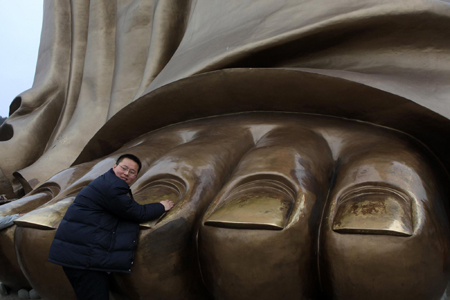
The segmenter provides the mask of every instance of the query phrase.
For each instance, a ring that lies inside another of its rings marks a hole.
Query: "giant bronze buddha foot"
[[[47,262],[49,244],[66,209],[80,189],[111,167],[120,153],[132,152],[143,159],[144,167],[133,189],[137,202],[173,199],[178,205],[159,221],[143,225],[132,275],[115,275],[115,299],[366,299],[440,299],[448,279],[448,195],[450,162],[449,57],[450,4],[446,1],[361,0],[357,1],[194,0],[66,1],[45,0],[40,52],[33,87],[15,98],[10,107],[10,117],[0,128],[0,194],[22,199],[0,207],[0,216],[16,212],[28,213],[12,227],[0,232],[0,281],[13,287],[33,286],[46,300],[75,299],[60,267]]]
[[[440,163],[423,144],[403,133],[367,123],[315,115],[278,113],[248,113],[202,119],[169,126],[149,133],[131,141],[110,156],[65,170],[43,183],[22,199],[2,207],[2,212],[32,211],[16,221],[15,244],[21,269],[33,288],[45,299],[75,299],[61,268],[47,261],[48,250],[58,224],[77,192],[94,178],[109,169],[121,153],[133,153],[143,160],[144,166],[132,189],[136,200],[141,203],[155,202],[168,198],[176,201],[176,207],[159,220],[141,225],[139,244],[131,274],[115,274],[115,299],[335,299],[350,300],[369,299],[402,300],[441,299],[449,278],[449,223],[445,205],[448,194],[449,179]]]

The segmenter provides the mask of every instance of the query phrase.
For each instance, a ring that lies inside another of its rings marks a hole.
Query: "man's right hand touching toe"
[[[174,206],[174,202],[169,200],[164,200],[160,202],[164,207],[165,209],[165,211],[168,211]]]

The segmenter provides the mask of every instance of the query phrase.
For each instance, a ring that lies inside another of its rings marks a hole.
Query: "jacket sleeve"
[[[135,222],[144,222],[152,220],[157,218],[161,216],[165,211],[164,206],[160,203],[154,203],[143,205],[141,205],[134,201],[130,193],[128,188],[119,186],[109,188],[109,195],[105,209],[109,211],[113,214],[122,219]]]
[[[10,226],[13,225],[13,221],[19,217],[19,214],[14,214],[16,215],[10,215],[2,217],[0,217],[0,230],[1,230]],[[164,210],[164,205],[163,208]]]

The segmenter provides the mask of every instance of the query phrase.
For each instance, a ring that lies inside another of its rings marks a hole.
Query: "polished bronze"
[[[411,199],[400,193],[393,188],[385,187],[369,187],[365,186],[358,189],[354,188],[348,193],[341,196],[336,214],[334,217],[333,230],[344,233],[349,233],[388,234],[404,236],[411,236],[413,232],[411,203]]]
[[[224,205],[218,209],[209,217],[205,223],[207,225],[215,225],[220,227],[256,229],[283,229],[288,218],[295,198],[292,191],[278,182],[269,180],[254,181],[242,186],[231,194]]]
[[[159,297],[166,300],[181,294],[188,299],[272,299],[281,293],[290,298],[320,299],[324,298],[359,299],[365,296],[373,281],[377,282],[377,290],[369,292],[372,299],[404,299],[413,298],[438,299],[444,293],[448,279],[446,255],[449,244],[449,224],[445,208],[448,178],[440,162],[417,140],[400,132],[366,123],[314,115],[279,113],[252,113],[209,118],[170,126],[144,135],[107,157],[62,172],[36,188],[36,192],[60,184],[61,188],[50,201],[17,220],[16,245],[22,270],[33,287],[47,299],[57,299],[63,294],[71,295],[71,290],[59,267],[47,262],[45,257],[57,226],[63,215],[57,208],[64,210],[79,189],[108,168],[120,154],[130,152],[146,158],[141,173],[132,188],[138,202],[147,203],[170,197],[177,205],[159,220],[141,225],[140,239],[132,274],[114,276],[116,284],[115,298]],[[42,248],[40,256],[27,250],[35,244]],[[45,193],[23,197],[20,202],[32,197],[47,197]],[[353,281],[361,286],[357,289],[347,286]],[[396,288],[395,292],[386,287],[392,283]],[[55,285],[60,286],[56,291],[47,287]]]
[[[25,212],[13,227],[0,231],[0,281],[13,287],[31,286],[46,300],[75,299],[61,268],[47,261],[49,246],[67,207],[82,188],[109,169],[121,153],[133,153],[143,160],[143,168],[131,190],[139,204],[171,199],[177,205],[160,219],[142,225],[132,274],[114,274],[113,299],[237,299],[443,300],[450,277],[450,226],[449,222],[450,118],[448,80],[450,76],[450,4],[445,1],[353,1],[195,0],[67,1],[45,0],[43,29],[34,86],[12,101],[10,118],[0,127],[0,193],[17,200],[0,206],[0,216]]]

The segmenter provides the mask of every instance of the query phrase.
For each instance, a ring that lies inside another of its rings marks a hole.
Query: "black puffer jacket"
[[[57,231],[49,253],[49,261],[59,265],[75,268],[114,272],[131,272],[139,231],[139,223],[157,218],[163,214],[165,210],[163,205],[159,203],[140,205],[134,201],[130,189],[126,182],[117,177],[112,169],[93,181],[81,191],[68,209]]]

